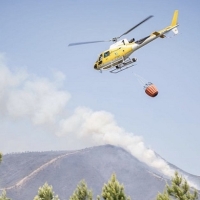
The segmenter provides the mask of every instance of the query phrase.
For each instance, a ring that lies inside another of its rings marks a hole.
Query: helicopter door
[[[107,50],[104,54],[104,58],[106,62],[109,60],[110,52],[108,51]]]
[[[115,54],[115,59],[119,59],[120,57],[120,51],[121,47],[115,51],[114,56]]]

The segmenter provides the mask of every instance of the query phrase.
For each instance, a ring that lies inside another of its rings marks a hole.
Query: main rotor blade
[[[75,43],[71,43],[67,46],[83,45],[84,44],[96,43],[105,42],[109,42],[107,41],[89,41],[87,42],[81,42]]]
[[[137,27],[148,20],[153,17],[151,14],[150,16],[146,18],[142,21],[130,29],[126,32],[124,33],[120,36],[117,38],[123,37],[121,36],[125,35],[130,32]]]

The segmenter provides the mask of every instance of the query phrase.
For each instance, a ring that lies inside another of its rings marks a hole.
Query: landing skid
[[[120,68],[117,68],[110,71],[110,73],[118,73],[125,70],[134,66],[135,65],[131,65],[126,67],[124,66]],[[125,68],[124,69],[124,67],[125,67]]]
[[[131,63],[137,62],[136,61],[138,60],[135,58],[131,59],[129,58],[127,59],[122,63],[117,66],[115,66],[117,67],[109,72],[112,73],[118,73],[127,69],[134,66],[135,65]],[[129,65],[131,64],[132,64],[133,65]],[[130,66],[127,66],[128,65]]]

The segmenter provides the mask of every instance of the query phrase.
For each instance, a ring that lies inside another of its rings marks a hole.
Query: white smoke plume
[[[119,127],[114,119],[114,117],[111,113],[104,111],[97,111],[95,112],[88,108],[84,108],[78,107],[72,116],[64,120],[61,120],[57,134],[60,136],[67,135],[71,133],[76,133],[79,138],[83,139],[87,138],[87,141],[92,145],[96,145],[109,144],[121,147],[125,149],[141,161],[144,162],[150,166],[155,168],[161,171],[167,176],[171,176],[175,173],[164,160],[156,156],[154,151],[146,147],[141,136],[136,136],[132,133],[126,132],[123,128]]]
[[[118,126],[112,114],[105,111],[93,111],[89,108],[80,107],[76,108],[73,114],[69,117],[67,117],[65,112],[67,104],[70,98],[70,94],[60,88],[65,77],[61,72],[57,72],[56,75],[55,80],[52,81],[46,78],[41,78],[31,75],[24,71],[12,72],[5,64],[3,60],[4,56],[0,54],[0,115],[4,115],[15,119],[28,118],[34,126],[39,126],[47,124],[50,126],[54,127],[55,133],[58,137],[67,136],[62,138],[68,138],[72,137],[82,142],[85,146],[89,146],[107,144],[115,145],[125,149],[141,161],[152,167],[154,167],[162,172],[166,175],[171,176],[174,172],[165,161],[158,157],[156,155],[153,150],[146,147],[143,141],[142,137],[127,132],[122,128]]]
[[[35,76],[32,76],[27,73],[22,71],[15,73],[11,72],[2,62],[2,58],[0,58],[0,109],[2,115],[2,113],[13,118],[29,118],[33,124],[39,125],[47,123],[55,123],[57,116],[62,112],[70,98],[70,94],[64,91],[60,90],[57,85],[58,79],[52,82],[45,78],[39,78]],[[56,78],[61,77],[59,72]]]

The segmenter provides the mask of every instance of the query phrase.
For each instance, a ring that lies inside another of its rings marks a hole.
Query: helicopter
[[[176,35],[178,34],[178,10],[175,10],[173,16],[172,20],[170,25],[159,31],[155,31],[148,36],[138,40],[136,42],[134,38],[130,40],[126,39],[120,40],[118,39],[127,34],[148,20],[153,17],[152,14],[121,35],[117,37],[115,37],[109,40],[91,41],[85,42],[71,43],[67,46],[72,46],[86,44],[94,43],[107,42],[113,42],[109,49],[101,53],[98,58],[94,65],[94,69],[99,71],[102,72],[102,70],[110,70],[111,73],[118,73],[131,67],[135,65],[137,58],[130,58],[130,55],[137,50],[147,44],[160,37],[161,38],[165,38],[167,33],[171,31]]]

